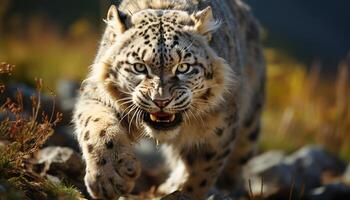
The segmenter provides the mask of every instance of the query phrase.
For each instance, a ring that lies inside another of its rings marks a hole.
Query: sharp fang
[[[175,119],[175,114],[173,114],[170,119],[170,122],[173,122]]]
[[[151,114],[150,115],[150,119],[153,121],[157,121],[157,117],[155,115]]]

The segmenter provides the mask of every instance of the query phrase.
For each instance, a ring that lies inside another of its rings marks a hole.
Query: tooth
[[[158,121],[156,116],[152,114],[150,114],[150,117],[152,121]]]
[[[173,114],[170,119],[170,122],[173,122],[175,119],[175,114]]]

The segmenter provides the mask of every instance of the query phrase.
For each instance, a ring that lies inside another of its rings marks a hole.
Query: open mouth
[[[155,129],[162,130],[170,130],[176,128],[182,121],[182,116],[180,113],[172,114],[164,112],[159,112],[155,113],[149,113],[144,116],[144,121],[150,126]]]

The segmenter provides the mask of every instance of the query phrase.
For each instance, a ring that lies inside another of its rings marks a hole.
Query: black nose
[[[160,108],[164,108],[165,107],[170,103],[171,99],[156,99],[152,101]]]

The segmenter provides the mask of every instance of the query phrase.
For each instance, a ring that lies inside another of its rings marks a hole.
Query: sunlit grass
[[[350,87],[348,67],[345,63],[340,63],[338,70],[338,74],[335,78],[327,80],[320,75],[321,65],[317,63],[310,67],[310,71],[302,64],[287,56],[282,54],[275,50],[269,49],[265,51],[268,64],[267,102],[263,118],[263,135],[261,145],[262,149],[283,149],[290,151],[309,143],[316,143],[322,145],[330,151],[339,155],[343,158],[350,160],[350,137],[349,133],[350,127]]]
[[[68,30],[66,34],[61,34],[51,25],[36,17],[30,22],[30,26],[22,33],[18,32],[13,34],[7,34],[0,38],[0,60],[10,62],[17,66],[13,74],[12,80],[32,82],[36,77],[43,77],[45,80],[45,85],[53,90],[58,80],[63,79],[73,79],[77,80],[82,79],[87,72],[90,64],[92,63],[97,46],[99,37],[87,21],[83,20],[78,21]]]

